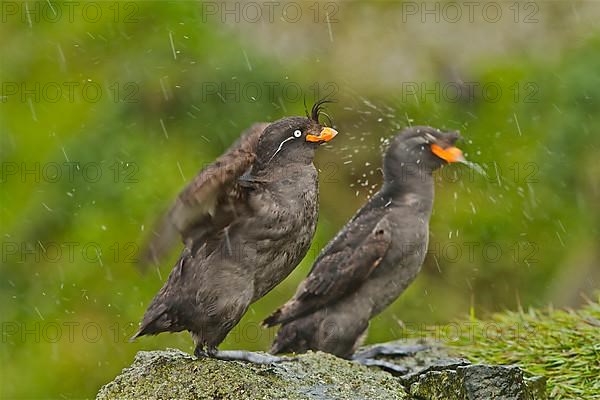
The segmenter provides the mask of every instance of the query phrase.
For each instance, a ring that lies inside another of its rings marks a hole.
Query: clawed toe
[[[270,364],[293,361],[297,360],[297,358],[291,357],[281,357],[263,353],[259,353],[242,350],[219,350],[215,347],[208,346],[206,349],[202,346],[195,346],[194,355],[198,358],[211,358],[226,361],[243,361],[255,364]]]
[[[198,358],[205,358],[209,357],[208,353],[201,347],[199,346],[197,346],[194,351],[194,356]]]
[[[367,359],[382,355],[390,357],[404,357],[413,355],[418,352],[430,349],[430,346],[421,344],[411,345],[402,345],[384,344],[382,345],[373,346],[360,352],[355,353],[352,358],[355,360]]]
[[[363,358],[359,359],[354,359],[354,361],[366,366],[373,366],[378,367],[387,371],[403,375],[409,372],[409,370],[406,366],[398,365],[388,361],[371,358]]]
[[[422,344],[410,345],[404,345],[384,344],[370,347],[365,350],[356,353],[352,356],[352,360],[366,366],[373,366],[378,367],[390,372],[398,374],[405,374],[409,372],[409,369],[405,366],[396,364],[392,362],[375,358],[378,356],[385,356],[388,358],[411,356],[421,351],[427,350],[431,348],[431,346]]]
[[[284,357],[280,357],[271,355],[239,350],[230,350],[226,351],[217,351],[209,356],[220,360],[231,361],[244,361],[249,362],[255,364],[271,364],[283,362],[295,361],[297,358]]]

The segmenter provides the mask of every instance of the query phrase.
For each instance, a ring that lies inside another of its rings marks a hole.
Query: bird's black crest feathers
[[[312,106],[311,113],[310,117],[314,122],[318,124],[320,115],[323,114],[323,106],[328,103],[334,103],[335,101],[330,99],[324,98],[319,100]]]

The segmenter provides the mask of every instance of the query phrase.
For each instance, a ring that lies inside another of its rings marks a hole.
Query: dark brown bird
[[[263,322],[267,325],[283,324],[271,348],[272,354],[292,352],[301,353],[310,349],[323,351],[348,359],[361,343],[371,319],[396,300],[415,278],[421,267],[427,250],[429,224],[434,194],[433,171],[450,162],[464,161],[461,151],[453,145],[459,137],[458,133],[441,131],[430,127],[412,127],[406,129],[392,139],[383,161],[384,182],[382,188],[357,213],[320,253],[306,279],[300,284],[294,297]]]
[[[319,123],[320,101],[313,107],[311,117],[291,117],[282,119],[264,127],[264,124],[255,125],[225,154],[204,170],[182,191],[163,222],[156,242],[151,246],[155,254],[162,253],[174,232],[179,232],[184,239],[185,247],[167,281],[148,307],[139,331],[133,338],[165,332],[190,331],[196,346],[195,355],[229,359],[242,359],[258,362],[271,362],[273,358],[264,359],[246,352],[218,352],[217,347],[245,313],[249,305],[263,296],[286,277],[302,259],[308,250],[314,234],[318,215],[318,181],[313,159],[318,144],[331,140],[338,132]]]

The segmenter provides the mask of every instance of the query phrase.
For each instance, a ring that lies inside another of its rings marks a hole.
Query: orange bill
[[[465,160],[462,152],[459,148],[452,146],[453,147],[443,148],[436,144],[431,144],[431,150],[435,155],[449,163],[458,162],[464,162]]]
[[[335,129],[327,127],[324,127],[318,135],[307,134],[305,140],[311,142],[327,142],[334,138],[338,133]]]

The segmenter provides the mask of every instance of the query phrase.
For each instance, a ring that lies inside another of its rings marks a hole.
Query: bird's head
[[[257,160],[263,165],[274,163],[301,161],[312,162],[314,155],[314,150],[319,144],[327,142],[333,139],[338,133],[335,129],[324,126],[319,122],[319,118],[323,104],[328,101],[322,100],[314,105],[310,115],[306,117],[287,117],[274,122],[267,126],[263,132],[259,140],[257,150]]]
[[[430,173],[444,165],[449,163],[462,162],[466,162],[461,150],[454,145],[461,137],[459,133],[455,131],[451,131],[445,132],[438,129],[426,126],[416,126],[405,129],[392,139],[384,159],[384,173],[392,175],[396,175],[399,170],[403,168],[409,168],[419,172]]]

